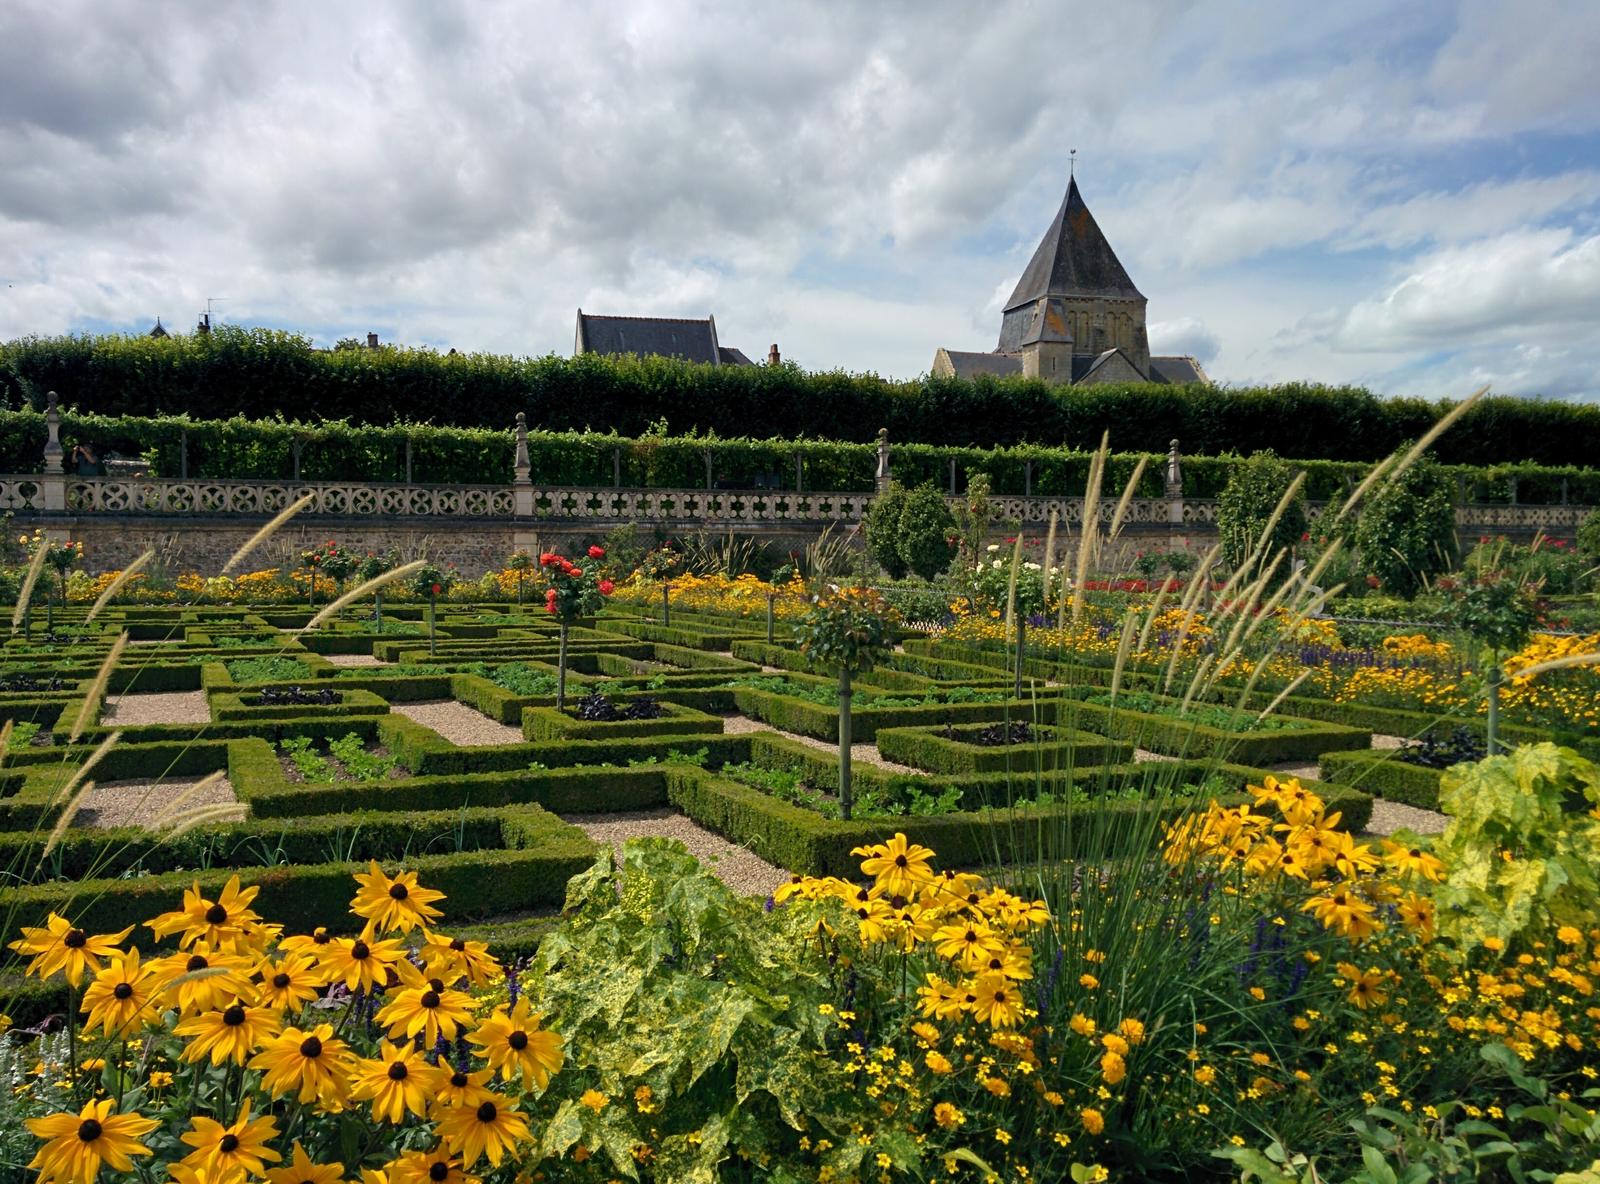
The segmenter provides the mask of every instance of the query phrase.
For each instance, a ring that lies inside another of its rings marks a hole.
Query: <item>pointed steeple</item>
[[[1103,297],[1125,299],[1143,299],[1084,203],[1074,178],[1070,180],[1065,199],[1004,307],[1007,312],[1047,296]]]

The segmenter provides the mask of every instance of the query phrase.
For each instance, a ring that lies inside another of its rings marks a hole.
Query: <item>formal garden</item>
[[[879,492],[858,535],[829,530],[803,548],[626,525],[466,573],[426,555],[365,551],[330,537],[266,567],[272,523],[218,571],[175,570],[152,553],[110,571],[86,548],[18,517],[6,535],[10,635],[0,653],[0,924],[5,1178],[314,1184],[441,1181],[949,1180],[1590,1181],[1600,1171],[1600,516],[1567,537],[1459,539],[1447,472],[1423,441],[1309,503],[1301,466],[1264,452],[1226,466],[1212,546],[1123,535],[1147,465],[1086,452],[1084,528],[1014,522],[981,474],[953,499],[924,483]]]

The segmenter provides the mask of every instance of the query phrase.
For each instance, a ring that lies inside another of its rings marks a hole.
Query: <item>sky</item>
[[[1593,0],[1371,2],[1082,0],[1078,3],[812,2],[457,3],[452,0],[244,5],[7,0],[0,8],[0,337],[192,327],[210,299],[215,320],[296,330],[325,346],[344,336],[523,356],[572,352],[575,313],[716,317],[720,340],[761,359],[772,342],[799,365],[911,378],[929,370],[936,348],[994,349],[1003,303],[1061,200],[1073,148],[1083,197],[1148,302],[1152,350],[1196,355],[1217,383],[1354,382],[1391,395],[1459,396],[1488,383],[1496,393],[1600,401],[1600,4]]]

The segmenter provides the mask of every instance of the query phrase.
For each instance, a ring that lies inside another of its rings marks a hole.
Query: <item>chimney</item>
[[[772,343],[770,347],[767,362],[768,366],[777,367],[781,362],[781,357],[777,343]]]
[[[379,345],[378,335],[374,332],[367,333],[367,347],[370,349],[377,349]]]

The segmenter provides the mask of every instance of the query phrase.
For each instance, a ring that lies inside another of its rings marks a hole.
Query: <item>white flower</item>
[[[994,553],[1000,550],[1000,544],[989,544],[986,549],[990,553]]]
[[[993,570],[1000,570],[1004,567],[1003,561],[997,559],[992,562],[991,566]]]
[[[1037,571],[1041,570],[1041,566],[1037,563],[1029,561],[1023,564],[1024,570],[1031,571]]]

